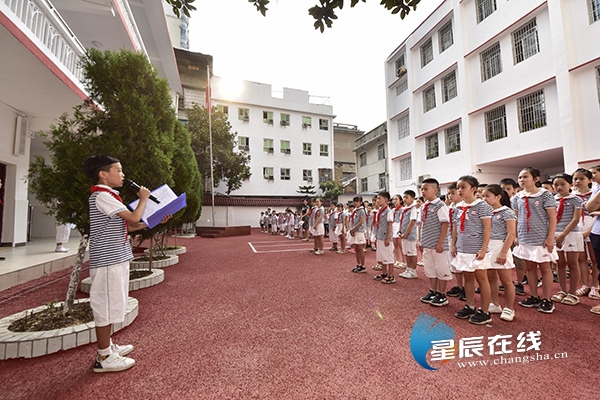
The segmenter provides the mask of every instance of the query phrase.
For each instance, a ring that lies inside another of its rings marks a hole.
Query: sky
[[[336,116],[334,123],[357,125],[359,130],[368,131],[386,121],[384,62],[394,50],[443,0],[424,0],[403,20],[397,15],[393,15],[375,0],[360,2],[352,9],[348,0],[343,10],[337,12],[338,19],[323,33],[313,27],[314,18],[307,13],[310,7],[317,4],[319,0],[272,0],[265,18],[247,0],[201,0],[194,3],[197,8],[191,15],[189,29],[190,51],[213,55],[213,74],[222,77],[271,84],[274,90],[279,91],[284,87],[308,91],[312,102],[331,105]]]

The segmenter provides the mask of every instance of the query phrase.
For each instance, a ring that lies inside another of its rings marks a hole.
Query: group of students
[[[269,233],[273,235],[285,235],[285,238],[294,239],[296,235],[303,236],[305,228],[304,227],[304,223],[301,211],[294,211],[288,207],[284,212],[278,212],[269,208],[268,208],[266,212],[261,212],[259,220],[260,230],[263,233]]]
[[[509,177],[496,184],[480,184],[475,177],[467,175],[450,184],[446,195],[438,197],[439,182],[432,178],[424,180],[420,188],[422,196],[420,200],[412,190],[392,197],[386,192],[379,193],[372,204],[363,203],[361,196],[354,197],[352,206],[346,212],[343,205],[332,205],[329,224],[336,227],[331,239],[337,250],[336,239],[340,246],[339,252],[344,252],[346,243],[354,248],[357,266],[351,272],[366,273],[364,253],[369,240],[376,251],[377,264],[373,268],[382,272],[373,278],[386,284],[395,283],[394,267],[406,269],[399,276],[408,279],[417,278],[417,265],[422,265],[431,288],[419,301],[438,307],[449,305],[448,296],[458,297],[467,304],[454,315],[475,324],[488,324],[492,322],[492,314],[499,314],[502,320],[511,321],[515,318],[515,294],[525,295],[524,284],[528,284],[530,293],[519,305],[552,314],[555,302],[573,306],[579,304],[581,295],[600,300],[597,260],[600,255],[600,206],[600,166],[589,169],[578,168],[573,174],[556,174],[551,182],[541,182],[539,169],[531,167],[523,168],[518,177],[518,183]],[[311,216],[311,231],[315,237],[314,254],[323,254],[322,227],[326,214],[319,200]],[[552,292],[555,278],[561,287],[557,294]],[[504,291],[504,307],[500,306],[499,291]],[[600,304],[589,311],[600,315]],[[448,282],[454,279],[456,284],[446,292]],[[476,308],[476,292],[480,295],[480,305]],[[547,189],[541,186],[550,183]]]

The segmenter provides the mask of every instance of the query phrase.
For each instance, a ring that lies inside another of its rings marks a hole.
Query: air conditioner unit
[[[249,151],[249,145],[244,145],[246,146],[242,146],[242,150],[245,151]]]
[[[267,122],[269,124],[273,124],[273,119],[268,119]]]
[[[403,76],[407,73],[407,70],[405,66],[400,66],[397,70],[396,72],[396,76],[399,78]]]
[[[264,178],[271,181],[275,179],[274,178],[273,175],[264,176],[266,177]]]
[[[426,174],[418,176],[417,184],[420,186],[423,182],[425,180],[431,178],[431,175],[429,174]]]
[[[267,152],[272,154],[274,151],[275,150],[271,147],[270,149],[269,147]]]
[[[281,127],[282,126],[287,126],[288,123],[286,122],[288,121],[282,120],[280,122]]]
[[[28,132],[28,119],[25,117],[17,116],[15,133],[14,148],[14,155],[25,155]]]
[[[287,154],[291,154],[291,149],[284,149],[284,153]]]
[[[313,178],[312,177],[308,177],[306,181],[308,182],[306,183],[312,183],[313,182]]]
[[[248,120],[249,122],[249,115],[245,115],[243,119],[243,120],[247,122]]]
[[[310,127],[310,125],[305,123],[303,123],[302,126],[303,129],[308,129],[306,128]]]

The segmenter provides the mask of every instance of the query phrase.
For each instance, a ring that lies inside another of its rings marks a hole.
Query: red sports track
[[[588,311],[596,303],[584,297],[578,306],[557,305],[554,314],[547,315],[517,306],[515,320],[510,323],[502,321],[495,314],[492,326],[476,326],[453,316],[465,304],[451,297],[449,307],[435,308],[418,301],[429,287],[420,267],[418,279],[384,285],[373,280],[374,252],[367,252],[368,274],[350,273],[355,264],[353,254],[340,255],[326,251],[322,257],[309,253],[310,243],[260,233],[254,229],[251,236],[211,239],[182,239],[189,252],[180,256],[179,264],[165,269],[165,280],[160,285],[130,293],[139,300],[139,315],[132,325],[115,334],[114,342],[134,344],[136,365],[128,371],[108,374],[92,373],[95,344],[85,346],[37,358],[0,361],[1,399],[10,399],[430,399],[450,398],[509,399],[598,398],[598,337],[600,317]],[[512,353],[502,357],[565,354],[557,359],[494,365],[485,345],[483,357],[453,359],[435,371],[425,370],[414,361],[409,345],[412,325],[421,313],[428,313],[455,329],[455,339],[479,336],[513,335]],[[0,318],[64,296],[68,279],[67,272],[62,272],[0,293]],[[541,331],[540,352],[516,353],[515,341],[520,332]],[[460,368],[459,362],[482,360],[489,364]]]

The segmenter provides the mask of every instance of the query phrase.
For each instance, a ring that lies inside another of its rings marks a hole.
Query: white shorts
[[[362,245],[366,244],[365,233],[363,232],[355,232],[353,237],[351,236],[350,236],[352,239],[352,243],[350,244]]]
[[[590,229],[590,227],[592,227],[594,221],[594,217],[588,215],[582,217],[578,225],[580,229],[581,232],[583,232]],[[590,242],[590,240],[589,235],[588,237],[584,239],[584,242]]]
[[[476,260],[476,254],[457,253],[456,257],[452,260],[452,264],[457,272],[474,272],[477,270],[486,270],[491,268],[491,262],[488,254],[486,254],[482,260]]]
[[[392,237],[394,238],[398,237],[398,235],[400,227],[400,223],[398,222],[394,222],[392,225]]]
[[[557,247],[557,251],[570,252],[581,252],[585,251],[585,247],[582,232],[569,232],[566,236],[561,247]],[[559,234],[557,232],[556,236]]]
[[[539,246],[520,244],[513,249],[513,255],[526,261],[531,261],[536,263],[555,262],[558,260],[558,256],[555,245],[552,252],[550,253],[546,247]]]
[[[441,253],[437,253],[435,249],[423,248],[422,260],[424,265],[424,272],[426,277],[431,278],[435,278],[446,281],[452,279],[449,260],[449,252],[445,251]]]
[[[90,304],[93,311],[95,326],[101,327],[116,323],[120,323],[124,321],[128,298],[129,284],[129,261],[109,266],[90,269],[90,276],[92,279],[92,283],[90,291]]]
[[[313,236],[323,236],[324,234],[324,226],[321,222],[321,224],[315,225],[312,232]]]
[[[336,224],[336,227],[334,232],[336,236],[340,236],[342,234],[343,226],[342,224]]]
[[[417,242],[415,241],[410,241],[406,239],[401,239],[401,241],[402,253],[407,256],[417,256]]]
[[[490,259],[491,266],[489,267],[492,269],[510,269],[515,268],[515,266],[511,250],[509,249],[506,256],[506,260],[503,266],[495,262],[504,245],[504,241],[500,240],[490,240],[488,256]]]
[[[376,261],[382,264],[393,264],[395,260],[394,259],[394,246],[392,241],[389,242],[389,246],[385,246],[385,240],[377,239],[376,244],[377,244],[376,253]]]

